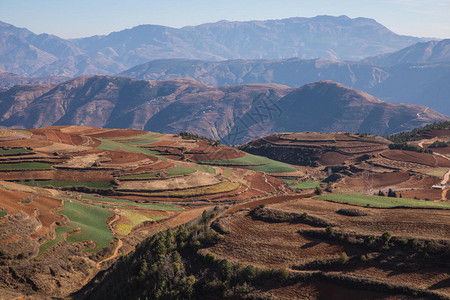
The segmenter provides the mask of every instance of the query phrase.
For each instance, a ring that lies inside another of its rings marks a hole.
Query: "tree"
[[[385,196],[385,193],[383,191],[379,190],[378,195],[379,196]]]
[[[390,232],[385,232],[381,235],[381,239],[383,243],[383,244],[387,244],[390,240],[392,236]]]
[[[396,192],[394,191],[390,188],[388,191],[388,195],[386,196],[391,197],[397,197]]]

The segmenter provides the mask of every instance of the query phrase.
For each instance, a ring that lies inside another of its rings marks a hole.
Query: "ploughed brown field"
[[[388,149],[389,141],[377,136],[339,133],[330,134],[302,133],[273,135],[254,142],[253,146],[268,145],[289,154],[306,148],[315,150],[315,166],[300,166],[274,161],[200,138],[125,129],[105,129],[71,126],[55,126],[29,130],[0,130],[0,295],[8,295],[6,299],[27,295],[68,297],[90,281],[98,272],[111,266],[119,257],[132,251],[144,239],[162,230],[179,226],[200,218],[204,210],[211,210],[218,206],[225,209],[210,224],[221,236],[220,241],[212,247],[199,250],[234,262],[263,268],[283,268],[295,278],[285,286],[258,287],[262,294],[283,299],[304,298],[338,298],[345,294],[347,299],[379,298],[404,299],[416,294],[422,297],[450,297],[449,251],[450,247],[450,205],[448,183],[450,160],[444,148],[432,154]],[[329,201],[316,198],[316,185],[326,195],[348,194],[352,197],[367,197],[390,190],[405,199],[417,200],[414,207],[403,204],[388,208],[375,205],[356,205],[350,201]],[[437,139],[446,139],[441,131],[414,142],[425,148]],[[382,235],[387,232],[391,240],[383,242]],[[434,204],[440,208],[424,208]]]

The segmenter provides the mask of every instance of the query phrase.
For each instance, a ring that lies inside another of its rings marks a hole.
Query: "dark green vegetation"
[[[440,130],[445,129],[450,129],[450,121],[445,121],[443,122],[436,122],[432,124],[425,125],[424,127],[414,129],[410,131],[401,132],[396,134],[390,135],[386,137],[389,140],[395,143],[405,143],[409,141],[413,141],[422,139],[421,135],[426,133],[428,131],[434,129]]]
[[[341,203],[347,203],[353,205],[362,206],[366,206],[384,208],[402,207],[421,208],[435,208],[450,209],[450,203],[436,202],[427,201],[411,199],[403,198],[399,198],[376,196],[355,195],[347,194],[326,194],[314,197],[317,199]]]
[[[196,170],[191,168],[179,165],[161,172],[154,172],[137,174],[125,175],[120,177],[121,180],[126,179],[131,180],[129,179],[139,180],[146,179],[167,178],[181,176],[188,175],[196,172]]]
[[[0,210],[0,218],[6,217],[5,216],[9,213],[6,211]]]
[[[99,182],[77,181],[63,181],[43,180],[38,180],[34,181],[29,181],[19,182],[22,184],[30,186],[39,187],[54,187],[58,188],[71,187],[82,187],[100,189],[109,189],[115,186],[114,185],[114,184],[110,182]]]
[[[432,143],[429,147],[430,148],[444,148],[450,146],[450,141],[442,141],[436,140],[436,141]]]
[[[261,284],[268,280],[283,282],[287,279],[288,273],[284,270],[272,270],[262,271],[251,265],[245,266],[218,259],[213,254],[208,253],[204,256],[198,253],[198,249],[210,246],[219,241],[220,236],[209,228],[207,223],[217,212],[208,213],[205,211],[198,223],[190,226],[182,226],[174,231],[168,230],[158,233],[140,244],[132,255],[122,257],[114,266],[98,276],[96,280],[83,291],[83,297],[93,299],[207,299],[212,297],[223,298],[242,298],[250,293],[252,285]]]
[[[239,147],[240,150],[256,155],[264,156],[277,161],[282,161],[290,164],[315,167],[318,166],[317,162],[321,153],[322,152],[318,149],[304,147],[300,149],[296,148],[282,147],[272,147],[268,144],[257,145],[245,144]]]
[[[433,151],[429,149],[425,149],[421,147],[414,145],[410,145],[406,143],[396,143],[394,144],[389,144],[389,149],[394,150],[401,150],[412,151],[422,153],[427,153],[432,154],[433,152]]]
[[[10,148],[0,147],[0,156],[19,155],[23,155],[32,154],[35,153],[25,148],[21,147],[14,148]]]
[[[10,171],[19,170],[47,170],[51,169],[52,165],[52,164],[48,163],[36,162],[20,162],[18,163],[4,163],[0,164],[0,170],[3,171],[7,171],[12,170]]]

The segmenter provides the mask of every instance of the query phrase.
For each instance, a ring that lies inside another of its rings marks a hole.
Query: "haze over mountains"
[[[46,34],[37,35],[28,30],[4,23],[0,23],[0,67],[10,72],[29,77],[58,76],[67,76],[71,77],[90,74],[114,74],[141,63],[156,59],[167,58],[183,58],[209,60],[241,59],[277,59],[293,57],[299,57],[304,59],[322,57],[343,60],[358,60],[368,57],[393,52],[424,40],[414,37],[397,35],[373,19],[324,16],[319,16],[312,18],[292,18],[279,20],[236,22],[223,21],[215,23],[184,27],[179,29],[154,25],[143,25],[102,36],[96,36],[72,40],[65,40],[55,36]]]
[[[417,127],[427,123],[446,120],[445,116],[425,107],[405,104],[395,104],[383,102],[369,95],[330,81],[323,81],[296,88],[272,84],[260,84],[214,87],[205,85],[193,80],[183,79],[164,81],[144,81],[125,78],[104,76],[86,76],[70,80],[58,85],[18,86],[0,92],[0,126],[32,128],[54,125],[80,125],[113,128],[128,128],[150,130],[158,132],[173,133],[187,131],[222,140],[226,144],[239,144],[255,138],[276,132],[295,131],[315,131],[319,132],[340,131],[363,132],[381,134],[388,134]]]

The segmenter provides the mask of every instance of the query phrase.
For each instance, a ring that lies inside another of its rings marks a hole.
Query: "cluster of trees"
[[[429,147],[430,148],[446,148],[444,147],[450,146],[450,141],[442,141],[436,140],[436,141],[432,143]]]
[[[397,193],[390,188],[389,189],[387,195],[387,197],[392,197],[397,198]],[[384,196],[382,197],[386,196],[386,195],[383,191],[379,190],[377,195],[380,196]],[[402,196],[400,193],[400,198],[402,198]]]
[[[265,144],[259,145],[245,144],[240,146],[239,149],[246,152],[256,155],[264,156],[268,158],[287,163],[296,165],[316,167],[319,166],[317,162],[323,150],[317,148],[303,147],[297,147],[293,148],[285,147],[277,147],[270,145],[272,144]]]
[[[221,142],[218,140],[216,140],[206,137],[192,133],[188,132],[182,132],[178,134],[184,139],[204,140],[208,141],[209,145],[213,146],[217,146],[221,145]]]
[[[429,149],[425,149],[415,145],[410,145],[406,143],[396,143],[392,144],[389,144],[389,149],[396,150],[404,150],[417,152],[422,153],[427,153],[432,154],[433,152],[433,151]]]
[[[412,141],[420,139],[419,135],[426,132],[427,131],[433,129],[450,129],[450,121],[446,121],[442,122],[438,122],[431,124],[429,124],[421,128],[417,128],[407,132],[403,132],[387,136],[386,138],[391,141],[395,143],[405,143],[409,141]]]
[[[132,255],[123,257],[99,279],[84,293],[83,297],[90,299],[172,299],[241,298],[249,293],[254,289],[253,285],[265,280],[287,280],[289,273],[285,270],[261,270],[251,265],[234,264],[225,259],[217,259],[214,254],[208,253],[203,256],[197,251],[201,248],[211,246],[220,240],[220,236],[208,226],[209,221],[214,217],[217,211],[209,212],[205,211],[197,224],[190,226],[181,226],[173,231],[169,229],[153,236],[140,244]]]

